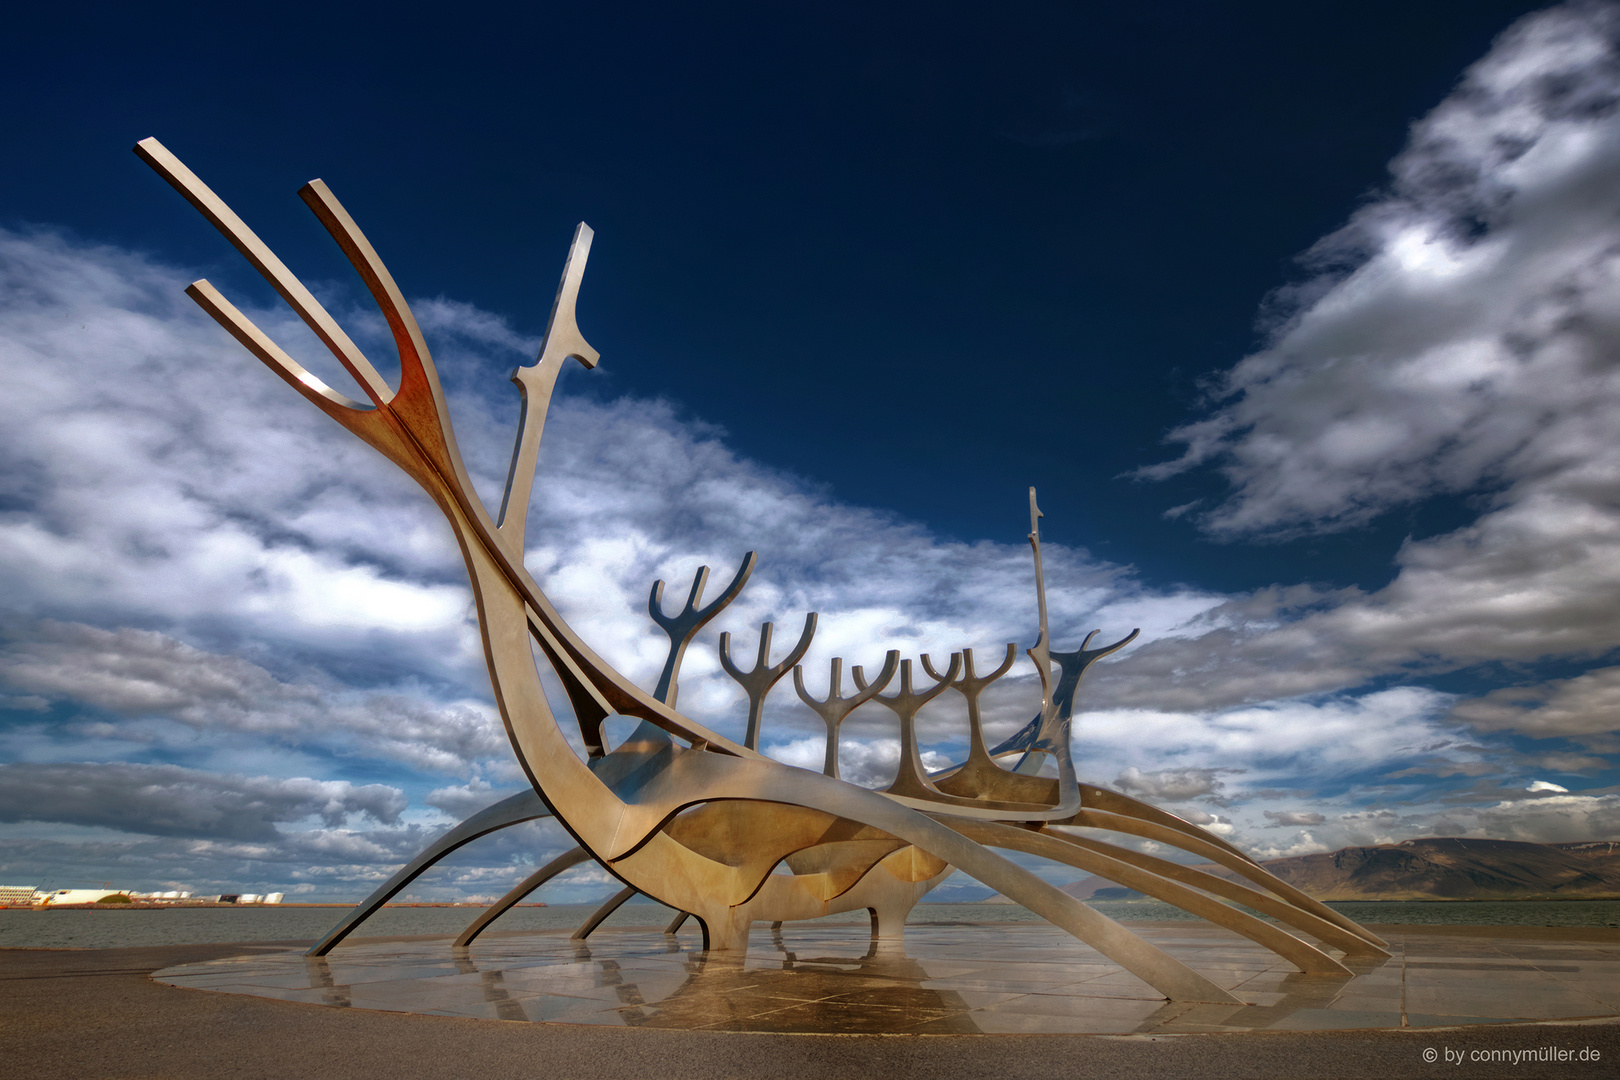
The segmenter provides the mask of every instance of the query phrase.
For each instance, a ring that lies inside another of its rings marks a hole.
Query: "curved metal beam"
[[[1216,895],[1269,916],[1294,927],[1351,956],[1389,956],[1387,951],[1329,921],[1274,896],[1199,869],[1088,838],[1058,832],[1048,828],[1042,833],[1069,844],[1098,852]]]
[[[453,947],[466,947],[494,921],[552,878],[580,863],[590,859],[590,854],[580,847],[576,847],[552,860],[527,877],[510,891],[490,906],[473,921],[453,943]]]
[[[1242,935],[1291,962],[1306,974],[1349,977],[1354,973],[1332,957],[1281,928],[1170,879],[1103,853],[1069,844],[1058,837],[999,823],[948,821],[949,826],[971,839],[992,846],[1021,851],[1081,869],[1168,903]]]
[[[611,897],[586,920],[571,936],[571,940],[583,941],[620,907],[640,891],[633,886],[627,886]]]
[[[1258,862],[1231,843],[1205,829],[1150,804],[1113,790],[1082,783],[1079,787],[1084,809],[1099,810],[1152,822],[1174,829],[1219,847],[1241,859],[1258,866]],[[1052,821],[1047,824],[1064,824],[1060,821]]]
[[[488,833],[527,821],[549,816],[553,813],[533,789],[513,795],[479,811],[442,835],[392,876],[357,906],[306,953],[310,956],[323,956],[380,909],[389,900],[442,858],[464,845]]]
[[[1265,870],[1249,859],[1232,855],[1223,847],[1149,821],[1100,811],[1083,811],[1064,823],[1072,826],[1087,827],[1136,835],[1204,856],[1234,871],[1286,900],[1335,924],[1376,946],[1387,949],[1389,944],[1345,916]]]

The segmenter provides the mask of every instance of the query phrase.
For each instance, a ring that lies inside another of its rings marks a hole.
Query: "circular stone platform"
[[[1205,923],[1135,924],[1132,928],[1248,1003],[1241,1006],[1166,1002],[1154,990],[1069,936],[1043,924],[910,926],[903,946],[874,948],[863,927],[790,924],[781,932],[755,929],[746,959],[704,955],[690,932],[678,939],[653,931],[600,931],[587,942],[573,942],[561,932],[493,934],[462,950],[441,939],[352,944],[316,960],[296,952],[263,954],[167,968],[152,977],[170,985],[338,1007],[509,1020],[699,1030],[845,1034],[1098,1033],[1158,1034],[1442,1026],[1559,1019],[1620,1018],[1620,941],[1561,940],[1531,931],[1470,934],[1454,928],[1380,929],[1392,947],[1389,960],[1348,960],[1354,978],[1305,976],[1249,941]]]

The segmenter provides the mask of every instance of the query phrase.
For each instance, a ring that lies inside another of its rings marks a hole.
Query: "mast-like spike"
[[[576,228],[548,322],[547,331],[535,364],[516,369],[510,378],[518,385],[522,398],[519,425],[497,525],[497,534],[512,556],[521,561],[526,521],[540,441],[556,381],[566,360],[575,358],[588,369],[596,367],[600,355],[584,339],[576,324],[576,301],[594,234],[583,221]]]
[[[1035,487],[1031,486],[1029,490],[1029,500],[1031,528],[1028,538],[1033,552],[1035,580],[1038,608],[1038,638],[1036,644],[1026,652],[1036,666],[1042,687],[1042,716],[1047,717],[1053,707],[1048,612],[1043,572],[1039,530],[1039,520],[1044,516],[1037,506]]]

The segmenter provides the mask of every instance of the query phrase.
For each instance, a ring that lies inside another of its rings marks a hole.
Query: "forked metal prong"
[[[155,138],[146,138],[137,143],[133,150],[211,222],[276,290],[361,385],[375,404],[384,404],[394,394],[364,355],[314,296],[261,239],[209,187]]]
[[[404,368],[421,368],[429,353],[419,326],[396,282],[362,231],[323,180],[315,179],[303,185],[298,194],[337,243],[366,286],[391,329]],[[379,377],[378,384],[386,393],[386,386]]]
[[[745,673],[732,660],[730,645],[730,632],[722,633],[719,640],[719,658],[723,670],[743,687],[749,698],[750,708],[744,743],[748,749],[758,750],[763,704],[766,697],[779,680],[800,661],[807,651],[816,630],[817,614],[813,612],[806,614],[805,625],[798,642],[785,658],[775,666],[768,663],[773,626],[769,621],[762,624],[755,668]]]
[[[709,573],[708,566],[699,567],[683,610],[673,616],[666,615],[662,609],[664,582],[660,579],[652,586],[648,608],[650,617],[671,637],[671,648],[653,696],[673,708],[678,691],[678,674],[687,646],[700,629],[737,598],[757,564],[757,553],[750,551],[746,555],[733,580],[715,601],[703,608],[698,608]]]
[[[898,650],[889,650],[885,657],[885,663],[877,679],[868,686],[860,676],[856,676],[860,689],[851,698],[842,695],[842,657],[833,657],[830,664],[828,695],[826,699],[817,699],[809,693],[804,683],[802,666],[796,665],[793,669],[794,685],[799,698],[822,718],[827,728],[823,773],[834,778],[839,778],[838,750],[840,726],[847,716],[881,690],[893,677],[899,666],[900,659]],[[860,666],[856,666],[851,673],[862,671]]]
[[[207,279],[200,279],[186,288],[187,295],[253,354],[304,396],[330,415],[342,420],[341,412],[371,412],[376,407],[352,399],[333,389],[293,359],[263,331],[232,304]]]
[[[1017,644],[1009,643],[1002,663],[989,675],[976,676],[972,648],[964,648],[961,653],[962,663],[962,676],[950,684],[962,694],[966,700],[970,730],[969,757],[963,767],[971,770],[988,768],[999,769],[990,757],[984,740],[979,699],[984,689],[1007,673],[1017,658]],[[928,655],[924,653],[920,659],[924,669],[931,677],[943,682],[946,678],[935,670]]]
[[[933,687],[919,691],[913,688],[910,659],[900,663],[900,689],[893,695],[874,694],[873,699],[883,704],[896,714],[900,727],[900,754],[896,778],[887,790],[892,794],[924,799],[936,798],[941,794],[929,781],[921,764],[916,717],[922,707],[952,685],[962,668],[963,658],[961,653],[953,653],[947,672]],[[857,667],[851,671],[857,686],[867,689],[861,668]]]
[[[539,446],[556,381],[567,359],[576,359],[588,369],[596,367],[600,354],[586,342],[576,323],[576,302],[595,232],[582,221],[576,228],[548,320],[546,333],[535,363],[514,370],[512,380],[519,388],[521,401],[518,431],[497,522],[497,532],[512,554],[521,560],[527,513],[530,502]]]

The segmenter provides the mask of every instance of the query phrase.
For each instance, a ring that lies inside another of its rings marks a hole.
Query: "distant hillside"
[[[1439,899],[1620,898],[1620,853],[1613,842],[1545,844],[1500,840],[1425,838],[1387,846],[1346,848],[1336,852],[1270,861],[1266,868],[1284,880],[1321,899]]]
[[[1423,838],[1390,845],[1345,848],[1335,852],[1265,861],[1266,869],[1320,900],[1417,900],[1620,899],[1620,842],[1583,842],[1540,844],[1514,841],[1449,838]],[[1062,888],[1080,899],[1132,897],[1138,894],[1119,890],[1114,883],[1093,875]],[[1238,875],[1207,863],[1200,867],[1234,880]]]

